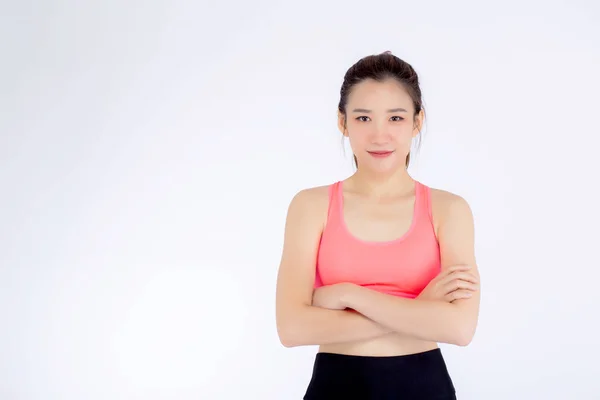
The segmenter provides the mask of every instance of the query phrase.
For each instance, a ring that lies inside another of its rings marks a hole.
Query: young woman
[[[480,298],[479,276],[474,253],[474,222],[470,207],[464,198],[445,190],[432,188],[412,178],[407,171],[412,140],[420,133],[424,117],[418,77],[411,65],[388,52],[362,58],[346,72],[341,90],[338,125],[341,132],[350,142],[357,171],[345,180],[299,191],[289,204],[282,257],[277,279],[276,312],[278,334],[284,347],[319,345],[312,374],[304,399],[456,399],[455,389],[439,347],[439,342],[465,346],[471,342],[477,326]]]

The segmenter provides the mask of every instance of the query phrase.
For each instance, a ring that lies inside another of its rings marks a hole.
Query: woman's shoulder
[[[429,187],[431,212],[434,225],[436,228],[436,232],[441,222],[442,222],[448,218],[456,209],[471,209],[467,201],[461,194],[445,189],[433,187]]]
[[[429,187],[429,188],[431,194],[432,204],[433,202],[447,206],[455,202],[464,201],[466,200],[459,194],[442,188]]]
[[[290,204],[290,208],[298,210],[303,214],[317,217],[321,220],[325,220],[328,212],[330,191],[332,184],[328,184],[322,185],[302,188],[295,193]]]
[[[294,194],[292,201],[298,203],[307,205],[311,204],[316,203],[328,202],[330,186],[332,185],[328,184],[326,185],[322,185],[310,187],[306,187],[299,190]]]

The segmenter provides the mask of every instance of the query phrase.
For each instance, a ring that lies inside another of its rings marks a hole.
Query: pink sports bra
[[[346,227],[343,215],[343,201],[342,180],[329,186],[329,205],[327,222],[321,237],[317,258],[315,288],[343,282],[350,282],[392,295],[410,298],[415,298],[440,271],[440,258],[439,247],[432,221],[430,188],[416,180],[414,210],[412,222],[407,232],[398,239],[387,241],[364,241],[352,235]]]

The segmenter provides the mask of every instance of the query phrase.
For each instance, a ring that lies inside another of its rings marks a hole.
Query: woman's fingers
[[[439,284],[443,284],[449,280],[454,275],[452,274],[463,273],[469,270],[471,266],[463,265],[456,265],[444,269],[433,279]]]
[[[471,282],[459,279],[456,279],[446,283],[443,288],[445,294],[458,290],[462,290],[475,291],[478,289],[478,285]]]
[[[440,280],[440,284],[444,285],[451,281],[456,280],[461,280],[469,282],[476,284],[478,283],[478,279],[471,273],[467,272],[453,272],[455,273],[451,273],[444,277]]]
[[[456,272],[467,271],[471,269],[471,266],[467,265],[455,265],[447,268],[445,268],[443,272],[450,273]]]
[[[472,292],[468,290],[463,290],[459,289],[449,293],[444,296],[445,300],[449,302],[452,302],[456,300],[462,299],[466,299],[472,297]]]

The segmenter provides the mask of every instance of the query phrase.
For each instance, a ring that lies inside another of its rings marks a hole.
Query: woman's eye
[[[358,120],[362,122],[368,122],[364,119],[370,118],[366,116],[360,116],[355,119]],[[399,116],[393,116],[392,119],[396,122],[403,121],[401,120],[405,119]]]

